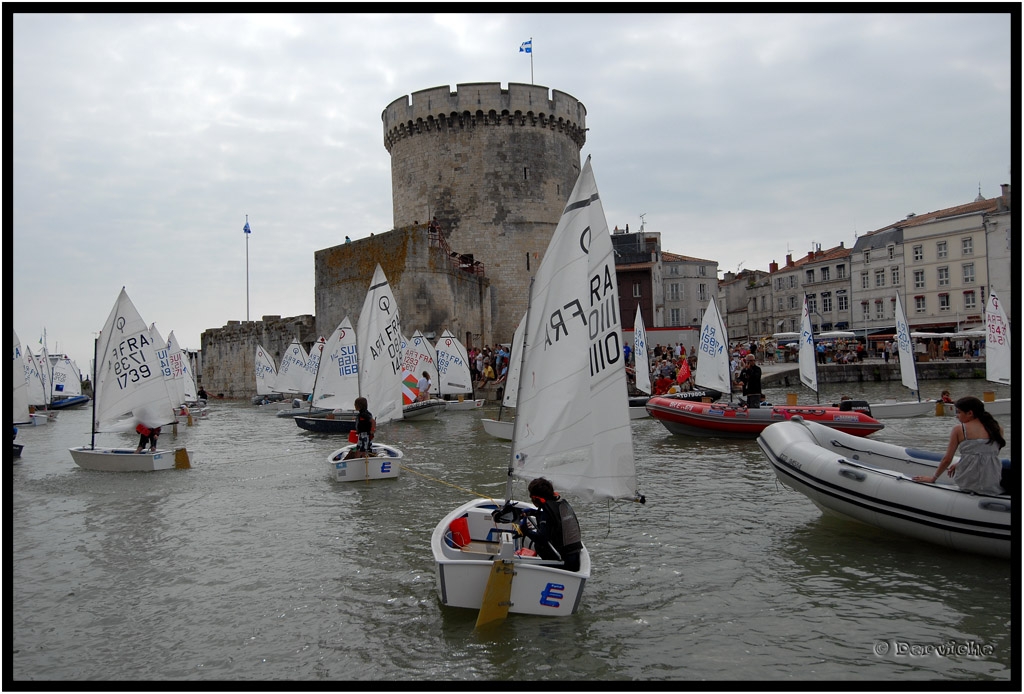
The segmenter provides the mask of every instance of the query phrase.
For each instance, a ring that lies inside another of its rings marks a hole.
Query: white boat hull
[[[351,444],[338,449],[328,456],[327,461],[330,472],[336,482],[356,482],[381,479],[398,478],[404,453],[400,450],[386,444],[372,443],[371,448],[374,455],[367,457],[357,457],[346,459],[347,454],[355,448],[357,444]]]
[[[792,420],[768,426],[757,439],[780,482],[805,495],[825,513],[957,550],[1003,558],[1011,556],[1011,498],[1006,495],[983,495],[962,491],[951,483],[925,484],[912,481],[915,475],[933,475],[942,455],[848,435],[805,420]]]
[[[576,572],[567,571],[535,557],[517,557],[514,552],[520,547],[513,526],[506,523],[496,524],[490,513],[497,508],[493,500],[477,499],[460,506],[446,515],[434,529],[431,540],[436,573],[437,588],[441,603],[445,606],[480,610],[485,588],[495,560],[504,559],[514,562],[515,573],[512,580],[509,613],[564,617],[574,614],[578,609],[586,582],[590,578],[591,560],[585,546],[580,555],[580,570]],[[452,542],[450,527],[452,520],[467,516],[471,542],[460,548]],[[520,508],[533,508],[529,503],[519,503]]]
[[[982,401],[986,411],[994,416],[1007,416],[1011,414],[1011,398],[1001,398],[986,402]],[[941,407],[941,411],[937,409],[935,413],[944,416],[955,416],[956,412],[955,404],[951,403],[940,403]]]
[[[446,404],[444,400],[438,399],[431,399],[423,401],[416,402],[403,406],[403,420],[413,420],[431,418],[436,418],[440,413],[446,409]]]
[[[456,400],[446,400],[446,409],[452,411],[457,411],[474,410],[480,408],[484,405],[485,399],[482,398],[478,399],[465,399],[460,401]]]
[[[934,415],[936,411],[936,401],[932,400],[918,401],[907,401],[885,400],[887,401],[869,404],[871,416],[877,419],[894,418],[907,418],[930,415]]]
[[[481,421],[486,433],[497,438],[505,440],[512,440],[514,425],[514,420],[498,420],[487,418],[482,418]]]
[[[70,449],[73,460],[78,466],[88,470],[110,472],[149,472],[176,468],[185,469],[190,467],[189,457],[185,447],[173,450],[159,449],[155,452],[146,451],[142,453],[135,453],[135,449],[127,448],[110,448],[83,446]]]

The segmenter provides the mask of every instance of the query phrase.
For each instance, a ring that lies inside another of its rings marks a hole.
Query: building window
[[[945,266],[937,268],[937,286],[942,287],[948,287],[950,282],[949,277],[949,270],[948,266]]]
[[[861,281],[862,289],[870,289],[869,278],[869,273],[866,271],[861,271]]]
[[[845,312],[849,310],[849,302],[848,297],[844,295],[837,296],[837,303],[838,311]]]
[[[890,243],[887,247],[888,257],[889,261],[895,259],[895,245]]]
[[[936,243],[937,259],[943,259],[948,256],[947,243],[946,241],[940,241]]]
[[[837,279],[846,279],[846,269],[845,265],[836,265],[837,275]]]
[[[821,282],[825,282],[830,280],[830,268],[826,267],[822,267],[820,271],[821,273]]]
[[[678,283],[669,283],[669,300],[674,301],[679,301],[680,299],[679,287]]]
[[[814,269],[810,269],[806,271],[806,281],[809,285],[810,284],[814,283]]]
[[[898,266],[891,267],[891,282],[892,286],[900,286],[900,271]]]
[[[868,250],[863,253],[863,260],[864,264],[869,264],[870,262],[870,250]]]
[[[966,284],[972,284],[975,282],[974,263],[967,263],[962,266],[963,274],[963,282],[966,286]]]
[[[777,309],[781,312],[784,308],[784,299],[781,297],[779,297],[777,303]]]
[[[699,266],[699,275],[703,277],[707,275],[706,270],[706,266]]]
[[[674,308],[669,310],[670,318],[670,325],[675,326],[680,326],[680,309]]]
[[[817,298],[808,297],[807,300],[808,311],[813,314],[817,312]]]
[[[870,319],[870,305],[867,301],[863,301],[861,305],[862,305],[862,319],[866,321]]]
[[[789,287],[792,288],[796,288],[797,286],[797,278],[795,274],[789,276]]]
[[[964,301],[964,309],[968,311],[975,310],[977,305],[975,292],[973,291],[967,291],[963,293]]]
[[[913,248],[913,259],[915,262],[919,262],[923,261],[923,245],[914,245]]]
[[[875,300],[875,319],[885,319],[884,310],[884,304],[882,300]]]
[[[949,294],[947,293],[940,293],[938,296],[939,311],[949,311],[950,307]]]
[[[832,306],[832,297],[822,297],[822,313],[831,313],[833,309]]]
[[[962,239],[962,255],[966,256],[973,255],[973,237],[967,237]]]
[[[761,297],[761,311],[767,311],[767,303],[768,297],[763,295]]]
[[[706,283],[700,283],[698,286],[698,297],[700,301],[708,301],[709,299],[707,287]]]
[[[642,297],[641,284],[638,282],[633,282],[633,297],[638,298]]]
[[[925,270],[914,270],[914,289],[925,289]]]
[[[797,307],[797,302],[796,297],[792,295],[788,297],[788,308],[791,309],[796,309]]]
[[[926,300],[924,296],[915,296],[915,313],[921,314],[926,312]]]
[[[875,273],[875,287],[885,287],[885,270],[876,270]]]

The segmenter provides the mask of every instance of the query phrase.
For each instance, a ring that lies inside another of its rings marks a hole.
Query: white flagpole
[[[531,51],[530,49],[531,67],[531,85],[535,84],[534,81],[533,57],[532,42],[532,35],[530,41],[530,45]]]
[[[249,265],[248,244],[249,234],[250,236],[247,214],[246,217],[245,235],[246,243],[246,300],[247,306],[246,317],[246,321],[249,322]]]

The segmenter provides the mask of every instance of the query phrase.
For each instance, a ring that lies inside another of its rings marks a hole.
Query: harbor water
[[[1012,620],[1020,562],[969,555],[824,516],[806,497],[778,483],[756,441],[700,439],[672,435],[655,419],[633,421],[637,479],[647,505],[573,500],[594,565],[578,614],[561,620],[511,614],[498,628],[475,630],[476,611],[445,608],[438,601],[429,538],[443,514],[476,494],[502,499],[510,445],[484,433],[479,418],[498,415],[498,408],[442,413],[436,420],[390,423],[376,437],[405,451],[406,463],[398,480],[339,484],[328,474],[327,456],[347,439],[311,433],[244,402],[212,401],[210,417],[161,436],[161,447],[187,446],[192,469],[130,474],[90,472],[74,466],[67,448],[89,443],[89,409],[63,411],[50,425],[21,429],[22,459],[9,468],[6,555],[11,562],[9,676],[14,682],[70,689],[80,682],[167,682],[196,687],[226,681],[286,689],[310,684],[437,681],[465,687],[495,680],[544,680],[558,690],[595,682],[769,682],[783,687],[801,682],[1011,682],[1021,629]],[[953,418],[889,419],[873,439],[943,451]],[[827,386],[819,400],[909,398],[896,382]],[[923,381],[927,397],[949,388],[955,397],[989,390],[1008,398],[1011,390],[979,380]],[[813,392],[768,388],[768,399],[784,404],[787,390],[799,393],[801,404],[816,402]],[[1008,457],[1016,457],[1011,417],[1003,417]],[[135,446],[136,436],[100,435],[99,442]]]

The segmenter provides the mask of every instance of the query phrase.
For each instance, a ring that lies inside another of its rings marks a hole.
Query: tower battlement
[[[509,82],[508,89],[502,89],[500,83],[467,83],[458,85],[454,92],[447,86],[425,89],[397,99],[387,106],[382,113],[385,147],[390,152],[397,141],[417,134],[491,126],[536,127],[549,129],[565,133],[580,150],[586,142],[585,106],[569,94],[542,86]]]

